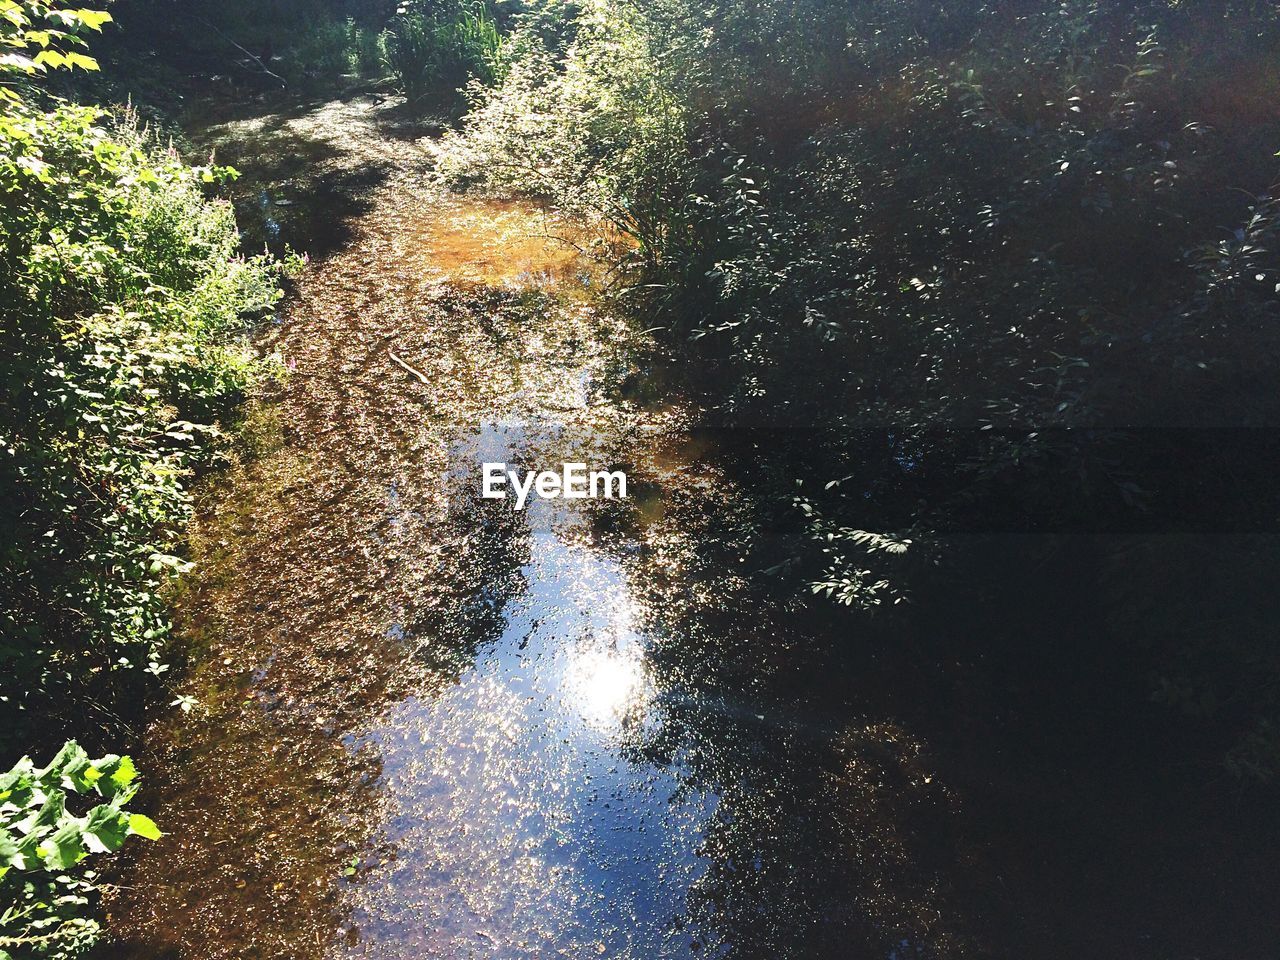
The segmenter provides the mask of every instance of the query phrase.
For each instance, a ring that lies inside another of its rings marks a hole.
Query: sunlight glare
[[[609,642],[590,636],[583,637],[571,653],[566,676],[566,689],[589,725],[600,728],[618,725],[624,716],[641,705],[646,687],[646,678],[643,660],[628,627],[628,617],[620,616],[615,623],[615,639]]]

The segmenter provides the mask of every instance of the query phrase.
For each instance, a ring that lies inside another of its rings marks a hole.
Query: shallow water
[[[713,791],[684,787],[677,768],[623,758],[650,724],[656,691],[646,666],[648,646],[628,558],[641,544],[635,537],[601,539],[619,503],[537,502],[524,512],[478,497],[478,467],[486,459],[541,467],[579,458],[599,467],[627,466],[645,504],[680,468],[668,461],[647,472],[642,461],[687,416],[677,403],[642,409],[617,396],[616,385],[651,348],[592,299],[602,269],[580,253],[581,230],[526,204],[443,196],[417,182],[413,142],[367,147],[369,104],[357,102],[275,122],[231,123],[212,132],[222,142],[321,129],[354,148],[329,160],[338,171],[388,164],[382,149],[397,150],[395,176],[379,186],[344,248],[312,263],[280,325],[262,340],[289,372],[282,386],[263,399],[255,424],[271,448],[210,492],[195,536],[204,572],[180,603],[190,633],[209,645],[187,689],[200,703],[191,714],[157,723],[153,786],[170,836],[141,856],[112,908],[136,955],[302,956],[543,955],[554,952],[648,956],[682,939],[683,890],[700,874],[699,825],[717,803]],[[290,184],[267,182],[247,206],[264,240],[277,242]]]
[[[132,852],[107,903],[116,939],[104,956],[136,958],[644,958],[1173,957],[1237,936],[1240,956],[1259,956],[1275,925],[1250,921],[1275,837],[1233,830],[1229,811],[1128,770],[1124,745],[1147,732],[1137,718],[1115,747],[1079,755],[1028,704],[1053,697],[970,658],[933,659],[904,635],[888,645],[862,620],[809,603],[760,573],[762,515],[743,464],[697,427],[699,410],[652,379],[669,359],[595,295],[607,266],[580,253],[594,234],[527,204],[445,196],[426,185],[422,130],[399,121],[395,103],[356,97],[208,127],[203,140],[246,170],[240,205],[251,237],[308,246],[315,256],[278,322],[261,339],[289,374],[256,401],[246,455],[207,490],[192,534],[200,572],[179,599],[180,624],[194,651],[181,692],[198,700],[193,712],[160,711],[145,739],[146,797],[167,836]],[[524,513],[478,495],[484,460],[547,468],[572,459],[629,472],[629,499],[535,502]],[[1231,863],[1208,898],[1202,876]],[[958,612],[959,633],[986,629]]]

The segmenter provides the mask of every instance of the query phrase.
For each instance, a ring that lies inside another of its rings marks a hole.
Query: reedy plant
[[[405,4],[384,38],[388,67],[411,101],[432,97],[447,104],[457,104],[459,91],[471,81],[486,84],[494,81],[500,58],[502,40],[495,22],[483,0],[439,5]]]

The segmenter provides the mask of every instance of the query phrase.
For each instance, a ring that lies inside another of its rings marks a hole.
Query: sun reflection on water
[[[611,623],[604,636],[592,633],[585,634],[569,652],[564,681],[565,700],[574,705],[587,725],[599,730],[609,729],[618,725],[629,715],[633,716],[641,710],[647,698],[648,684],[645,664],[638,639],[630,627],[634,614],[626,600],[614,611]]]
[[[589,725],[599,728],[607,728],[620,722],[628,714],[642,706],[645,683],[643,661],[633,653],[588,646],[574,651],[567,675],[567,686],[584,719]]]

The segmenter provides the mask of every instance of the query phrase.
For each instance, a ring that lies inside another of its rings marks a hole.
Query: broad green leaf
[[[45,67],[60,68],[68,65],[68,58],[70,54],[65,55],[57,50],[49,49],[44,49],[35,56],[33,63],[39,67]]]
[[[109,12],[84,9],[78,9],[74,11],[75,16],[86,26],[96,31],[100,31],[102,26],[106,23],[112,22],[112,16]]]
[[[86,817],[83,835],[84,842],[89,852],[96,853],[114,852],[120,848],[129,833],[129,816],[111,804],[102,804],[92,809]]]
[[[67,67],[71,69],[78,68],[90,71],[98,71],[100,68],[98,62],[95,58],[82,54],[71,51],[65,53],[65,60]]]
[[[149,840],[159,840],[162,834],[157,825],[149,817],[139,814],[133,814],[129,816],[128,832]]]
[[[65,802],[64,795],[59,790],[48,795],[38,810],[14,825],[20,833],[33,834],[42,828],[52,828],[61,820],[65,813]]]
[[[51,777],[60,778],[68,765],[78,761],[82,758],[87,759],[87,755],[75,740],[70,740],[63,745],[47,766],[33,773],[37,780],[44,780]]]
[[[87,854],[83,839],[83,828],[77,820],[65,824],[51,835],[41,841],[40,849],[44,851],[42,857],[47,868],[59,871],[68,870]]]
[[[18,842],[9,831],[0,826],[0,867],[7,869],[12,866],[23,866]]]
[[[103,774],[109,775],[108,780],[99,783],[99,791],[109,796],[123,790],[131,785],[137,776],[137,772],[133,762],[129,756],[117,757],[112,756],[101,761],[95,766]]]

